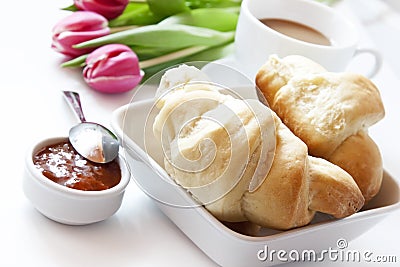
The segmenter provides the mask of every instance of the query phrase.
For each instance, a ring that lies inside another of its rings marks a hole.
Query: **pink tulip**
[[[128,91],[134,89],[139,84],[143,77],[144,73],[140,68],[137,55],[127,46],[120,44],[110,44],[101,47],[90,53],[86,60],[86,65],[83,70],[83,75],[85,80],[91,88],[106,93],[119,93]]]
[[[122,13],[126,7],[129,1],[130,0],[74,0],[74,4],[79,10],[92,11],[102,15],[108,19],[112,19],[122,14]]]
[[[59,52],[68,56],[75,57],[88,53],[94,50],[96,48],[74,49],[73,45],[103,36],[107,35],[111,32],[108,26],[108,21],[102,16],[96,13],[88,11],[76,11],[60,21],[53,27],[52,34],[52,48]]]

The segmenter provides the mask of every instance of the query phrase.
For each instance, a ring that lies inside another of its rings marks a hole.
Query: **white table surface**
[[[116,108],[129,102],[133,92],[119,95],[106,95],[95,92],[84,84],[80,72],[59,68],[64,57],[51,50],[51,29],[55,23],[68,13],[59,9],[71,4],[72,0],[55,0],[39,1],[23,0],[19,1],[3,1],[0,19],[1,35],[0,48],[1,130],[2,150],[0,161],[2,170],[0,192],[1,219],[0,238],[0,266],[76,266],[215,266],[214,262],[199,250],[167,217],[163,215],[148,197],[138,189],[133,181],[128,186],[121,209],[109,219],[103,222],[86,226],[68,226],[53,222],[37,212],[23,194],[21,184],[27,146],[40,138],[66,134],[71,126],[77,122],[61,95],[60,90],[75,90],[80,92],[87,119],[109,125],[111,112]],[[400,76],[398,44],[400,40],[400,30],[384,20],[379,19],[364,25],[361,46],[375,46],[385,57],[383,68],[373,80],[380,89],[386,109],[386,118],[370,129],[370,133],[381,149],[385,168],[395,177],[400,177],[399,144],[400,118]],[[366,233],[349,243],[349,248],[362,251],[370,250],[376,255],[395,255],[400,263],[400,213],[399,209]],[[338,7],[349,13],[348,5],[352,0],[347,0]],[[344,263],[325,262],[329,265],[344,266]],[[298,263],[290,266],[310,266],[310,263]],[[397,266],[393,263],[386,266]]]

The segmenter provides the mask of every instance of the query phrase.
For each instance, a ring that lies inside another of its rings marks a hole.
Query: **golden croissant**
[[[307,146],[285,126],[274,112],[257,100],[242,100],[219,92],[213,85],[201,84],[184,84],[169,93],[163,95],[157,103],[159,110],[153,125],[154,136],[163,144],[165,169],[174,181],[190,192],[194,198],[219,220],[229,222],[250,222],[265,227],[277,229],[289,229],[309,224],[316,212],[322,212],[340,218],[351,215],[359,210],[364,205],[364,199],[357,185],[349,174],[339,167],[323,159],[309,156]],[[255,180],[257,185],[250,186]]]
[[[308,146],[310,155],[321,157],[339,166],[351,175],[359,187],[364,197],[367,202],[377,194],[380,188],[383,175],[382,159],[378,147],[368,134],[368,128],[384,117],[384,107],[378,90],[372,82],[362,75],[350,73],[335,73],[329,72],[316,63],[304,57],[295,55],[286,57],[282,59],[273,54],[260,69],[256,77],[256,84],[265,96],[271,108],[281,119],[286,126]]]

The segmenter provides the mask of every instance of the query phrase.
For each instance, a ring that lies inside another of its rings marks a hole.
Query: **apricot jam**
[[[59,184],[70,188],[87,191],[95,191],[104,190],[113,187],[119,183],[121,179],[121,170],[117,160],[104,164],[95,163],[87,160],[77,153],[68,140],[54,144],[44,147],[33,156],[33,161],[36,167],[41,170],[44,176],[53,181]]]

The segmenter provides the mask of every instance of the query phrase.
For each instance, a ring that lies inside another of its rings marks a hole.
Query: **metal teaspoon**
[[[81,122],[69,130],[69,141],[78,153],[85,158],[93,162],[100,163],[107,163],[113,160],[118,156],[119,146],[119,142],[116,136],[107,128],[97,123],[91,122],[87,122],[83,113],[79,94],[77,92],[69,91],[63,91],[65,98],[70,106]]]

